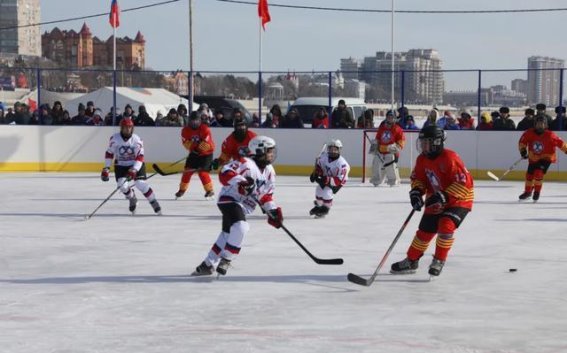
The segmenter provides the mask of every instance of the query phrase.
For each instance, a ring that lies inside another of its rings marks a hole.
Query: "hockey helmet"
[[[341,154],[343,145],[341,141],[338,139],[332,139],[327,142],[327,145],[326,150],[330,160],[335,160],[339,158]]]
[[[121,134],[123,138],[128,139],[132,136],[134,128],[134,123],[132,119],[130,118],[122,118],[119,123],[120,127],[120,134]]]
[[[276,144],[275,140],[269,137],[265,136],[257,136],[250,140],[248,146],[249,152],[249,156],[253,159],[260,168],[264,168],[265,166],[274,162],[276,158]]]
[[[421,129],[417,142],[417,148],[420,153],[426,156],[431,159],[436,158],[443,151],[444,147],[444,142],[446,138],[445,131],[439,127],[435,125],[430,125]]]
[[[534,129],[536,133],[536,134],[540,135],[541,134],[548,128],[548,124],[546,116],[543,114],[537,114],[534,119]]]
[[[202,122],[201,113],[196,111],[194,111],[190,114],[189,119],[189,126],[193,129],[198,129],[200,126]]]

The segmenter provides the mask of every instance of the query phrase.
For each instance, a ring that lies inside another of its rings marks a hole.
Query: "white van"
[[[367,108],[366,104],[363,99],[355,98],[332,98],[330,110],[329,109],[329,101],[328,97],[302,97],[295,100],[295,102],[290,106],[288,110],[293,109],[297,110],[305,125],[311,126],[312,120],[314,116],[321,108],[325,108],[329,113],[329,119],[333,111],[337,108],[339,100],[343,99],[345,101],[347,108],[351,113],[356,125],[357,118],[362,115]]]

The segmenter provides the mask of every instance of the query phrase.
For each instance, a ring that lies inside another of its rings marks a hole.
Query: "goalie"
[[[374,154],[372,165],[372,177],[370,181],[374,186],[378,186],[384,183],[386,179],[389,186],[400,186],[400,177],[397,162],[398,164],[399,155],[405,144],[405,136],[401,127],[396,122],[394,112],[391,110],[387,112],[385,120],[380,124],[374,141],[372,141],[370,153]]]
[[[347,181],[350,167],[346,160],[341,155],[343,145],[341,141],[337,139],[332,139],[326,144],[326,148],[316,160],[314,170],[310,176],[310,181],[317,184],[315,192],[315,207],[312,208],[309,213],[317,218],[323,217],[328,214],[333,202],[333,197]]]

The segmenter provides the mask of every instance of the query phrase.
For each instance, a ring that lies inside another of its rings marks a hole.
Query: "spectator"
[[[312,120],[312,128],[328,128],[329,126],[329,117],[326,108],[322,107],[315,113],[315,114]]]
[[[272,113],[268,113],[265,120],[262,124],[261,127],[264,128],[275,128],[278,127],[274,124],[273,119],[273,115]]]
[[[437,120],[439,116],[439,111],[435,108],[428,113],[427,119],[424,123],[423,127],[425,127],[433,125],[437,125]]]
[[[517,128],[518,131],[524,131],[534,126],[535,111],[531,108],[529,108],[525,110],[525,115],[523,119],[518,123]]]
[[[146,108],[143,104],[138,107],[138,114],[134,119],[134,125],[137,126],[155,126],[155,121],[151,118],[147,112]]]
[[[202,103],[199,108],[198,111],[199,112],[205,112],[208,117],[207,121],[208,120],[210,120],[213,116],[213,114],[209,107],[207,103]],[[204,117],[202,116],[204,115],[200,114],[201,117]]]
[[[372,109],[368,109],[363,112],[363,113],[358,119],[357,124],[357,128],[371,129],[374,128],[374,112]]]
[[[567,130],[567,126],[566,107],[564,106],[557,106],[555,109],[556,117],[552,122],[550,126],[550,130],[555,131],[562,131]]]
[[[458,125],[457,121],[452,114],[450,114],[446,116],[446,119],[445,130],[459,130],[461,129],[459,123]]]
[[[253,113],[252,116],[252,121],[250,125],[250,127],[259,128],[260,126],[260,119],[257,113]]]
[[[281,128],[304,128],[304,124],[298,112],[294,107],[293,109],[292,109],[288,112],[280,125]]]
[[[219,109],[214,112],[214,118],[216,121],[219,127],[232,127],[233,125],[232,120],[225,118],[223,111],[220,109]]]
[[[89,117],[93,117],[94,115],[95,110],[94,103],[93,101],[88,101],[87,104],[85,112],[85,115]]]
[[[124,112],[122,116],[124,118],[129,118],[133,120],[134,122],[135,116],[134,111],[131,105],[130,104],[126,104],[125,109],[124,107]]]
[[[500,118],[493,122],[493,129],[501,131],[506,130],[516,130],[516,127],[514,122],[511,118],[510,120],[510,115],[509,113],[510,111],[508,107],[503,107],[499,108]]]
[[[49,104],[45,103],[47,104],[42,104],[39,108],[39,121],[41,125],[54,125],[54,119],[52,115],[51,114]]]
[[[89,118],[86,115],[86,107],[81,103],[79,103],[78,110],[78,114],[71,119],[72,125],[86,125],[87,122]]]
[[[207,126],[211,126],[212,122],[208,112],[204,110],[198,110],[197,112],[197,116],[200,118],[201,122],[201,124],[203,124]],[[190,123],[193,118],[190,115],[189,119]]]
[[[159,126],[175,126],[182,127],[184,123],[183,119],[178,114],[176,109],[172,108],[171,108],[166,116],[161,120],[161,125]]]
[[[278,104],[274,104],[270,110],[270,112],[272,115],[272,122],[275,128],[276,127],[277,128],[283,120],[283,115],[280,107]]]
[[[447,110],[443,112],[443,117],[442,117],[436,121],[436,125],[442,129],[447,129],[446,127],[449,119],[453,119],[454,121],[454,118],[451,112]]]
[[[93,113],[92,117],[88,118],[86,125],[95,126],[103,126],[104,124],[103,112],[99,109],[96,109]]]
[[[13,122],[17,125],[27,125],[30,123],[31,115],[28,110],[28,108],[24,103],[16,102],[14,105],[14,118]]]
[[[53,119],[53,125],[62,125],[63,118],[63,114],[64,110],[60,101],[55,101],[53,105],[53,107],[51,111],[51,115]]]
[[[491,114],[487,112],[483,112],[480,118],[480,122],[477,127],[476,130],[493,130],[493,125],[492,116]]]
[[[0,124],[5,124],[5,120],[3,119],[5,118],[4,111],[4,107],[0,101]]]
[[[546,118],[548,127],[550,126],[553,120],[553,118],[549,115],[547,114],[546,109],[546,105],[542,103],[538,103],[537,105],[536,103],[536,115],[544,115]]]
[[[348,110],[345,102],[342,98],[341,100],[339,100],[337,108],[332,112],[331,119],[331,123],[333,128],[352,128],[355,126],[353,117],[349,110]]]
[[[397,113],[398,111],[398,122],[397,120],[398,125],[403,128],[406,124],[406,120],[409,115],[409,112],[407,107],[403,106],[399,108],[398,107]],[[413,115],[412,118],[413,120]]]
[[[13,109],[14,108],[8,108],[4,116],[4,123],[2,124],[15,124],[15,115]]]
[[[163,126],[165,117],[163,114],[164,113],[160,110],[158,110],[157,113],[155,121],[155,126]]]
[[[183,119],[184,125],[182,126],[188,126],[189,122],[189,118],[188,111],[187,107],[183,104],[179,104],[177,108],[177,112],[179,116]]]
[[[459,124],[461,130],[474,130],[474,118],[467,112],[463,112],[462,111],[461,116],[458,120]]]
[[[28,124],[31,125],[39,125],[40,119],[39,114],[39,110],[35,109],[37,110],[32,111],[34,112],[32,113]]]
[[[61,119],[61,124],[59,125],[72,125],[72,120],[68,111],[69,110],[64,110]]]
[[[118,108],[116,108],[116,114],[115,121],[113,121],[114,119],[113,113],[114,111],[114,107],[110,107],[110,112],[106,115],[105,120],[105,125],[110,126],[115,125],[113,126],[118,126],[121,120],[122,120],[122,116],[120,113],[120,109]]]
[[[405,130],[419,130],[415,123],[414,118],[412,115],[407,115],[405,118],[405,124],[402,128]]]

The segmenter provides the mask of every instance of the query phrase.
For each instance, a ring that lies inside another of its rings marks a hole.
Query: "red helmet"
[[[134,127],[134,123],[132,119],[130,118],[122,118],[120,122],[120,127]]]

